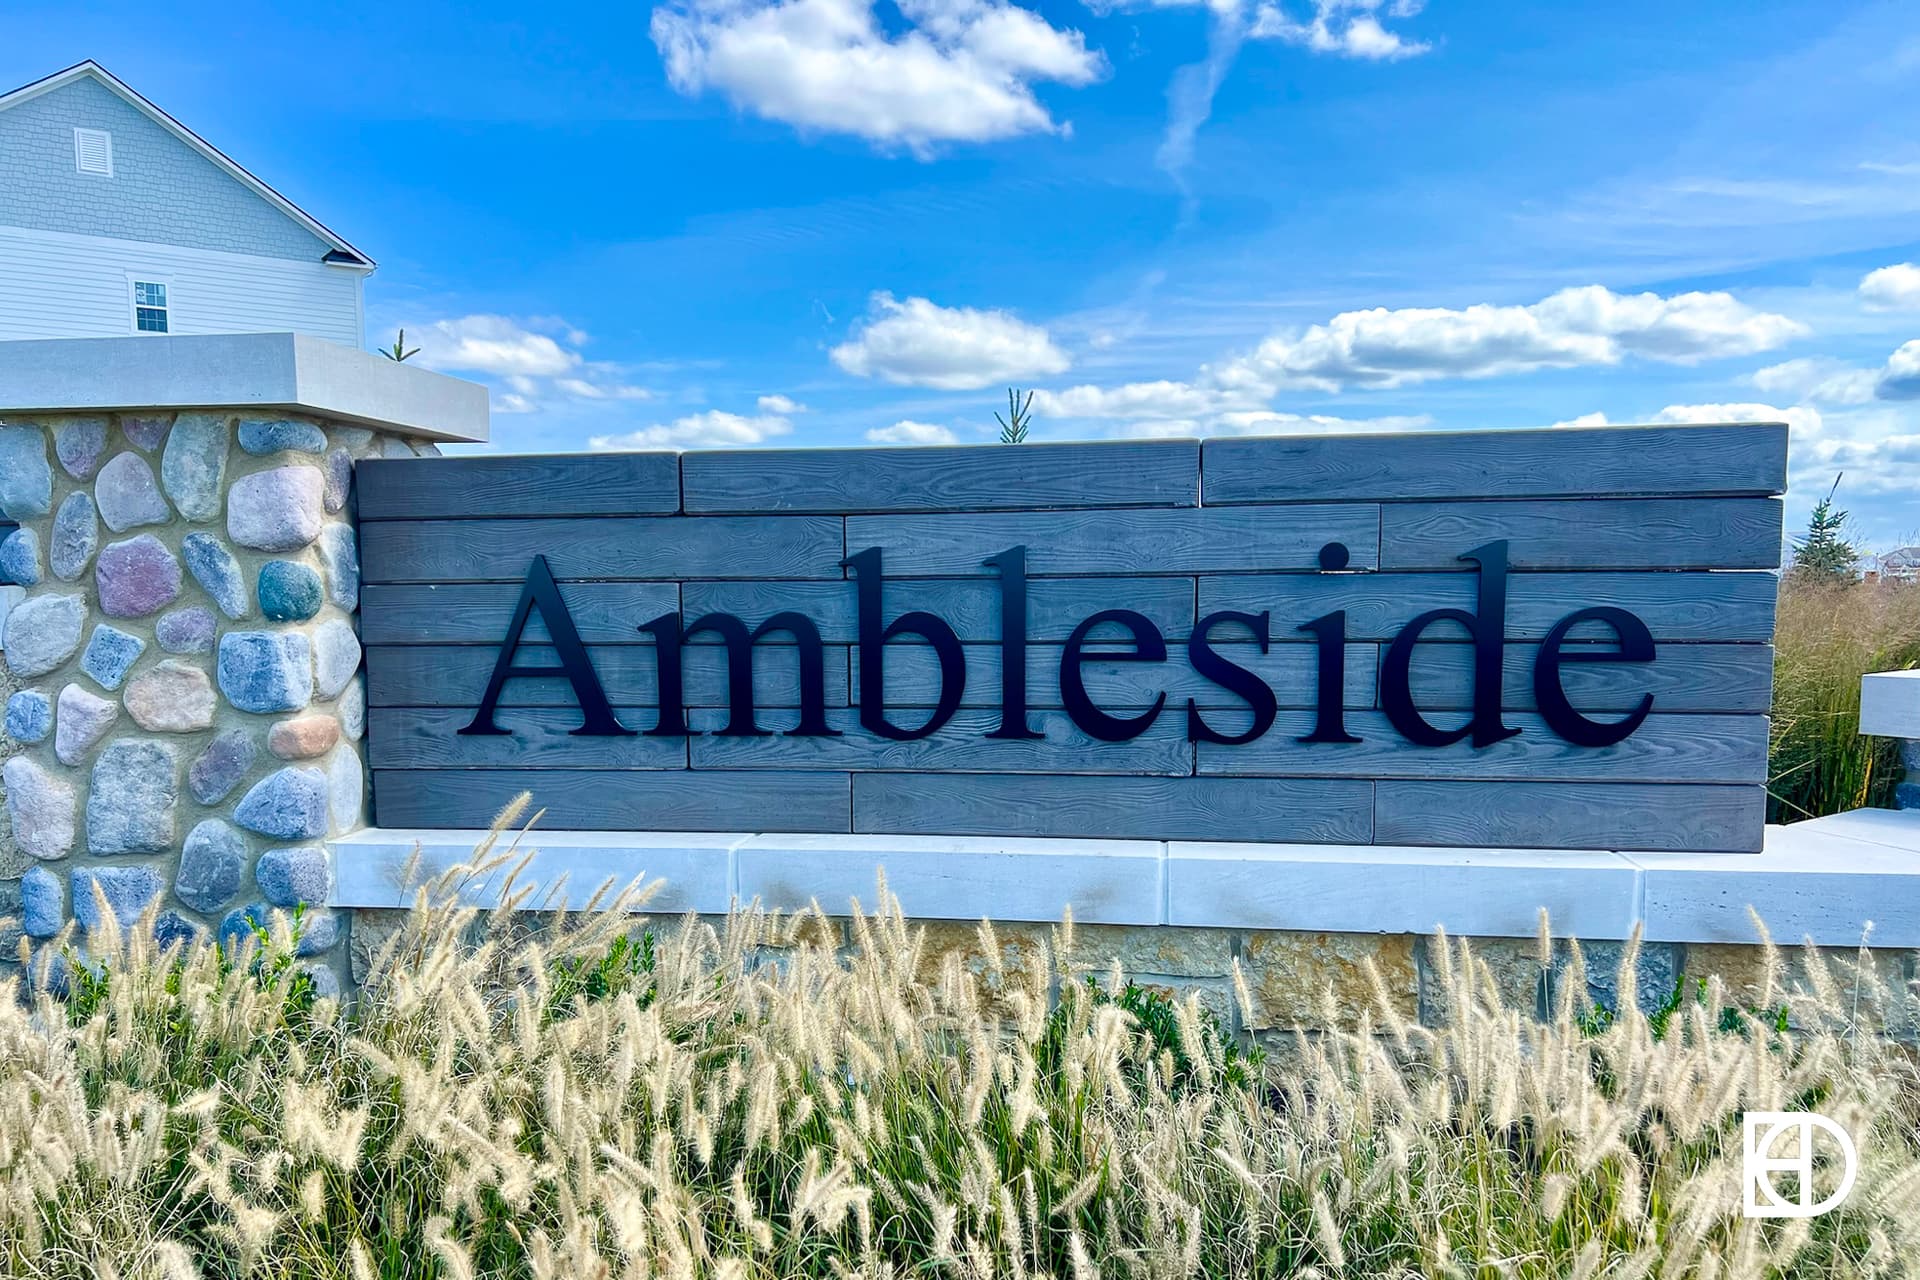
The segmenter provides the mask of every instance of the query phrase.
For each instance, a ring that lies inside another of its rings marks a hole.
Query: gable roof
[[[329,246],[326,263],[369,272],[378,264],[344,239],[91,59],[0,95],[0,111],[60,88],[82,78],[92,78],[134,107]]]

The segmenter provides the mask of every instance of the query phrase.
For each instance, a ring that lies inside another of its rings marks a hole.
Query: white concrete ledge
[[[1861,734],[1920,740],[1920,669],[1900,672],[1866,674],[1862,678],[1860,720]]]
[[[1460,936],[1530,936],[1546,907],[1556,933],[1595,939],[1622,939],[1642,920],[1648,941],[1752,942],[1749,905],[1759,913],[1778,942],[1857,946],[1871,921],[1871,943],[1883,947],[1920,947],[1920,813],[1872,810],[1769,829],[1762,854],[1686,854],[941,837],[566,832],[529,834],[523,847],[537,851],[526,878],[558,905],[551,887],[564,875],[567,905],[578,907],[609,877],[622,886],[642,873],[669,881],[648,911],[722,913],[739,901],[795,910],[815,900],[832,913],[856,897],[870,909],[881,870],[911,916],[930,919],[1056,921],[1069,906],[1081,923],[1379,933],[1428,933],[1439,925]],[[337,907],[397,907],[413,901],[404,868],[417,847],[427,874],[467,859],[484,832],[369,829],[333,841]],[[499,877],[469,887],[468,900],[483,906],[499,901]]]
[[[489,436],[489,400],[485,387],[319,339],[291,333],[259,333],[0,341],[0,414],[247,407],[303,412],[330,419],[393,430],[422,440],[483,443]]]

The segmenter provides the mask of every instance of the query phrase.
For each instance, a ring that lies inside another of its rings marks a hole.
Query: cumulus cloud
[[[1872,271],[1862,278],[1858,287],[1858,295],[1863,304],[1873,310],[1893,310],[1920,309],[1920,267],[1912,263],[1900,263]]]
[[[1545,368],[1616,364],[1629,356],[1680,364],[1770,350],[1807,331],[1786,316],[1754,310],[1724,292],[1693,292],[1664,297],[1650,292],[1625,296],[1595,285],[1566,289],[1528,306],[1478,304],[1462,309],[1430,308],[1374,309],[1341,313],[1326,323],[1269,337],[1251,352],[1208,371],[1212,383],[1269,395],[1284,388],[1335,391],[1357,388],[1391,388],[1444,378],[1477,378]]]
[[[1301,435],[1335,435],[1418,430],[1433,425],[1430,415],[1395,415],[1367,418],[1353,418],[1314,414],[1306,415],[1269,410],[1229,411],[1197,419],[1125,422],[1110,433],[1118,437],[1139,439],[1238,436]]]
[[[1905,343],[1893,353],[1877,376],[1875,391],[1877,398],[1884,400],[1907,400],[1920,399],[1920,340],[1912,340]]]
[[[567,401],[638,401],[652,398],[650,389],[623,381],[623,367],[613,363],[587,360],[579,349],[590,341],[587,334],[557,317],[537,317],[519,320],[490,313],[434,321],[423,328],[407,327],[408,340],[419,345],[418,361],[428,368],[474,375],[497,382],[492,401],[495,411],[508,414],[532,413]]]
[[[1313,0],[1313,15],[1304,19],[1295,19],[1284,6],[1272,3],[1259,6],[1249,33],[1255,39],[1276,39],[1320,53],[1372,61],[1393,61],[1429,52],[1429,43],[1407,38],[1385,28],[1379,18],[1382,12],[1392,18],[1412,17],[1424,6],[1418,0]]]
[[[1857,368],[1826,356],[1792,360],[1760,369],[1751,377],[1755,388],[1768,395],[1797,401],[1806,400],[1839,405],[1853,405],[1867,403],[1875,397],[1876,371]]]
[[[1824,427],[1823,417],[1817,409],[1804,405],[1780,407],[1765,403],[1735,402],[1672,405],[1666,406],[1652,420],[1657,423],[1688,424],[1719,424],[1765,422],[1786,422],[1796,437],[1812,438],[1821,434]]]
[[[788,414],[761,412],[750,416],[717,410],[708,410],[621,434],[592,436],[589,443],[595,450],[628,450],[722,448],[758,445],[792,433],[792,423]]]
[[[888,426],[869,430],[865,434],[869,442],[886,445],[951,445],[959,443],[957,435],[948,427],[905,419]]]
[[[874,0],[676,0],[653,11],[650,31],[675,89],[690,97],[714,89],[741,110],[794,126],[804,132],[856,135],[884,148],[904,148],[925,156],[942,143],[983,142],[1025,134],[1065,131],[1035,94],[1034,85],[1045,82],[1083,87],[1104,75],[1106,63],[1077,30],[1057,28],[1029,9],[995,0],[896,0],[885,21],[876,15]]]
[[[758,397],[756,404],[760,412],[764,414],[787,416],[806,412],[805,406],[782,394],[769,394]]]
[[[847,342],[832,349],[829,356],[842,370],[860,377],[877,377],[891,383],[949,390],[969,390],[1027,377],[1061,373],[1069,367],[1069,358],[1053,342],[1046,329],[1021,321],[1007,311],[942,307],[921,296],[899,300],[882,291],[872,296],[867,316],[855,325]]]

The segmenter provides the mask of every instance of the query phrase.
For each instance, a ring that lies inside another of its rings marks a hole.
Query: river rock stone
[[[300,710],[310,703],[313,687],[313,672],[310,643],[306,635],[292,632],[234,631],[221,636],[218,649],[218,684],[230,703],[240,710],[260,714]]]
[[[156,741],[122,740],[107,745],[94,762],[86,808],[88,851],[98,855],[167,852],[175,839],[175,809],[177,801],[177,758],[173,747]]]
[[[310,908],[302,914],[299,933],[296,939],[295,954],[301,957],[309,957],[322,954],[330,950],[339,942],[341,935],[341,916],[330,908]]]
[[[125,618],[145,617],[165,607],[178,597],[182,579],[180,564],[171,552],[152,534],[143,534],[134,538],[110,544],[101,551],[95,573],[100,609],[110,617]]]
[[[98,519],[91,496],[84,492],[75,492],[63,500],[56,515],[51,536],[50,561],[55,576],[65,581],[75,581],[87,570],[98,547]]]
[[[156,869],[146,866],[115,866],[77,869],[70,873],[74,919],[84,931],[91,932],[106,926],[107,919],[100,909],[102,898],[116,925],[123,927],[132,924],[164,891],[164,883]]]
[[[8,581],[21,586],[35,586],[41,582],[43,571],[38,537],[31,528],[17,528],[0,540],[0,581]]]
[[[331,715],[313,715],[275,723],[269,731],[268,746],[273,754],[283,760],[304,760],[322,756],[338,742],[340,734],[338,721]]]
[[[325,510],[330,513],[339,513],[345,506],[350,492],[353,470],[353,456],[345,449],[333,449],[326,457],[324,465],[325,477],[323,500]]]
[[[39,426],[0,426],[0,513],[17,521],[47,514],[52,508],[52,469],[47,456],[45,434]]]
[[[15,844],[20,850],[44,862],[66,858],[75,843],[76,794],[73,786],[26,756],[14,756],[0,768],[0,779],[4,782]]]
[[[321,838],[327,834],[327,777],[317,769],[288,767],[268,775],[251,788],[235,810],[235,820],[248,830],[277,839],[298,840]]]
[[[228,618],[237,620],[246,616],[250,609],[243,573],[236,558],[218,538],[206,533],[192,533],[182,540],[182,554],[195,580]]]
[[[310,423],[283,420],[244,420],[239,424],[238,437],[241,448],[250,454],[264,456],[286,451],[320,454],[326,449],[326,436],[320,428]]]
[[[128,712],[135,722],[148,731],[175,733],[195,732],[212,726],[218,702],[208,676],[201,668],[177,659],[166,659],[134,678],[128,686],[124,698]]]
[[[336,705],[336,713],[340,721],[343,735],[350,741],[359,741],[364,734],[366,709],[364,679],[356,677],[343,690]]]
[[[71,766],[80,764],[110,730],[120,711],[119,703],[96,695],[76,684],[69,684],[62,689],[58,701],[57,729],[55,735],[55,754],[61,763]]]
[[[335,618],[322,623],[313,633],[317,693],[324,700],[339,696],[358,670],[362,657],[362,647],[350,623],[343,619]]]
[[[53,706],[46,694],[36,690],[23,690],[13,694],[8,700],[5,713],[4,730],[7,737],[21,744],[32,745],[43,741],[53,729]]]
[[[238,893],[246,867],[247,845],[245,837],[229,824],[218,819],[207,819],[194,827],[184,844],[173,891],[181,902],[193,910],[207,914],[220,910]]]
[[[8,615],[4,635],[4,654],[9,670],[16,676],[30,678],[45,674],[61,666],[79,650],[87,609],[84,598],[77,595],[38,595],[14,607]]]
[[[171,511],[162,495],[149,464],[137,454],[121,453],[109,461],[101,470],[95,482],[94,495],[101,518],[111,530],[117,533],[141,526],[168,522]]]
[[[338,833],[355,829],[361,825],[364,796],[364,769],[359,755],[354,749],[336,751],[328,764],[329,807],[333,833]]]
[[[271,929],[272,908],[263,901],[256,901],[233,909],[224,915],[217,926],[217,935],[222,942],[230,946],[241,943],[255,936],[258,931]]]
[[[325,902],[330,886],[329,862],[326,852],[316,845],[271,849],[262,854],[255,865],[254,874],[257,887],[269,904],[290,909],[302,903],[318,905]]]
[[[138,415],[122,415],[119,420],[123,434],[136,447],[145,452],[152,452],[164,440],[173,421],[172,415],[162,414],[142,414]]]
[[[333,523],[323,528],[319,541],[319,556],[327,577],[328,598],[340,608],[350,611],[357,609],[360,589],[360,568],[356,536],[352,527],[344,523]]]
[[[398,437],[382,437],[379,446],[379,454],[384,459],[409,459],[415,456],[413,449],[405,440]]]
[[[107,441],[108,423],[106,417],[77,417],[65,419],[53,430],[54,448],[61,467],[75,480],[85,482],[93,477],[104,454]]]
[[[200,939],[204,931],[201,926],[174,910],[166,909],[157,914],[153,929],[154,942],[162,951],[177,945],[184,949],[191,946]]]
[[[331,427],[330,435],[335,445],[357,455],[373,442],[375,433],[367,428],[344,426]]]
[[[341,994],[341,983],[338,974],[331,968],[321,962],[312,962],[299,966],[298,972],[308,980],[317,999],[338,1000]]]
[[[311,618],[319,611],[323,599],[322,586],[319,574],[309,566],[285,560],[271,560],[260,568],[257,585],[257,595],[263,616],[272,621],[304,621]]]
[[[217,735],[191,764],[188,771],[188,782],[195,799],[203,805],[216,804],[225,798],[252,768],[257,755],[257,749],[246,731],[236,728],[227,730]]]
[[[244,547],[270,552],[286,552],[302,548],[314,542],[324,522],[323,494],[324,475],[316,466],[292,465],[256,473],[236,481],[228,491],[227,524],[230,539]]]
[[[82,658],[82,668],[96,683],[109,690],[118,689],[129,671],[147,646],[143,639],[102,623],[94,629]]]
[[[220,514],[229,450],[228,419],[206,413],[183,414],[174,424],[162,456],[161,477],[165,491],[182,517],[199,524],[208,521]]]
[[[156,626],[156,638],[162,650],[177,654],[198,654],[211,652],[216,631],[217,623],[212,611],[200,606],[191,606],[171,611],[161,617]]]
[[[61,878],[45,867],[36,866],[27,871],[21,882],[22,927],[27,936],[42,939],[56,935],[64,925],[65,893]]]

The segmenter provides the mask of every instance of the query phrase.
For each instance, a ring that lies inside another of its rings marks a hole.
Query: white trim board
[[[1650,942],[1755,942],[1746,908],[1757,910],[1778,942],[1857,946],[1869,921],[1875,947],[1920,947],[1920,813],[1859,811],[1768,831],[1763,853],[1719,855],[916,836],[535,832],[521,842],[534,855],[525,882],[548,886],[565,877],[567,905],[580,907],[605,879],[623,884],[642,874],[669,882],[647,911],[720,913],[749,900],[790,910],[815,899],[835,914],[854,896],[871,909],[880,873],[911,916],[924,919],[1056,922],[1069,905],[1079,923],[1376,933],[1429,933],[1439,925],[1460,936],[1530,936],[1545,906],[1558,934],[1594,939],[1625,938],[1640,919]],[[485,832],[372,829],[334,839],[334,906],[384,908],[412,904],[403,869],[418,848],[424,866],[440,870],[465,860]],[[480,906],[498,903],[498,878],[472,887],[466,900]]]

